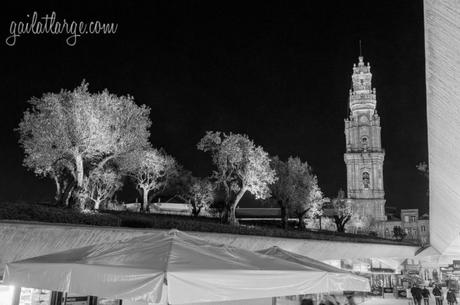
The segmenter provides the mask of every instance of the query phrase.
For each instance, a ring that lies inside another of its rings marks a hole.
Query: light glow
[[[14,286],[0,285],[0,305],[12,305],[13,298],[14,292]]]

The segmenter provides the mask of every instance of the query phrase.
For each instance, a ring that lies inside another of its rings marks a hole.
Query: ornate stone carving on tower
[[[378,221],[386,221],[383,181],[383,165],[385,153],[381,146],[381,134],[380,119],[376,109],[376,89],[371,87],[372,76],[369,63],[365,64],[361,55],[359,59],[358,65],[354,64],[352,78],[352,87],[349,98],[350,118],[345,120],[346,151],[344,158],[347,169],[347,197],[352,203],[354,213],[363,216],[369,216]]]

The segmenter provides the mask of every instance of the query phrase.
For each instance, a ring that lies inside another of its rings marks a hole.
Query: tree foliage
[[[278,179],[275,183],[270,186],[273,197],[281,208],[283,227],[287,230],[288,222],[288,218],[291,212],[299,218],[299,226],[303,228],[303,220],[306,215],[310,218],[319,216],[322,212],[323,196],[317,182],[317,177],[312,173],[312,169],[307,162],[303,162],[298,158],[289,157],[286,162],[282,161],[277,157],[272,158],[272,164],[276,172]]]
[[[336,198],[332,200],[333,212],[333,218],[337,228],[337,232],[345,232],[345,226],[351,218],[353,214],[352,206],[350,202],[345,198],[345,194],[343,190],[339,190],[338,194]]]
[[[393,237],[398,240],[401,241],[407,236],[407,233],[399,226],[394,226],[393,229]]]
[[[29,102],[30,108],[26,110],[18,128],[20,136],[19,142],[23,148],[25,153],[24,165],[38,175],[45,176],[60,180],[57,184],[57,193],[61,190],[65,180],[69,184],[72,180],[80,191],[83,187],[84,179],[94,167],[102,167],[110,160],[131,151],[148,146],[149,130],[151,123],[149,117],[149,108],[144,105],[140,106],[136,105],[132,96],[117,96],[105,90],[99,93],[89,93],[88,88],[88,83],[83,83],[73,90],[62,90],[58,93],[46,93],[40,98],[32,98]]]
[[[269,185],[276,181],[276,176],[275,172],[270,166],[270,160],[268,155],[261,146],[257,146],[246,135],[234,134],[224,134],[220,132],[207,132],[197,145],[198,149],[211,154],[213,162],[216,168],[212,175],[216,185],[220,186],[224,189],[225,195],[226,214],[225,218],[229,223],[236,224],[235,210],[243,195],[248,192],[254,195],[256,199],[264,199],[270,197],[270,192]]]
[[[294,205],[294,212],[299,220],[299,227],[304,229],[304,218],[313,219],[323,216],[323,209],[324,199],[323,194],[318,184],[318,180],[316,175],[314,175],[311,180],[310,190],[306,201],[300,202],[302,201],[297,201]]]
[[[144,211],[149,202],[149,193],[151,192],[158,193],[165,190],[170,183],[178,174],[180,170],[180,166],[174,158],[161,150],[150,148],[150,149],[132,152],[123,156],[119,161],[120,170],[132,178],[135,182],[138,189],[142,191],[143,197],[143,201],[141,205],[141,211]]]
[[[182,198],[186,201],[189,206],[193,216],[196,217],[199,215],[202,210],[207,210],[213,202],[215,197],[214,194],[214,189],[213,185],[209,179],[205,178],[199,178],[191,176],[189,182],[186,187],[180,196]]]
[[[121,188],[122,184],[120,175],[113,169],[107,169],[95,168],[86,180],[85,187],[87,196],[94,204],[94,209],[99,210],[101,203],[110,198],[112,194],[120,188]]]
[[[420,162],[416,167],[420,174],[421,174],[425,177],[428,182],[429,180],[429,166],[427,162]],[[429,196],[429,188],[427,188],[426,195]]]

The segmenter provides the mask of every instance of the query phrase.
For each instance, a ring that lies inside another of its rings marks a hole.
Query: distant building
[[[401,227],[406,234],[405,240],[415,241],[422,245],[426,245],[430,243],[429,236],[429,219],[428,214],[424,214],[421,216],[419,216],[419,209],[401,209],[400,218],[399,218],[394,215],[389,216],[387,221],[383,222],[378,222],[376,225],[378,235],[382,237],[389,238],[394,238],[393,233],[394,227]]]

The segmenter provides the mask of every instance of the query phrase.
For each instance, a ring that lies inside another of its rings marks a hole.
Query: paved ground
[[[360,304],[365,305],[409,305],[409,301],[409,299],[402,299],[384,298],[386,299],[380,298],[373,298],[368,300],[363,303]],[[431,297],[429,305],[435,305],[435,301],[433,297],[432,299]],[[443,303],[447,305],[446,301]],[[413,305],[412,301],[410,304]]]

